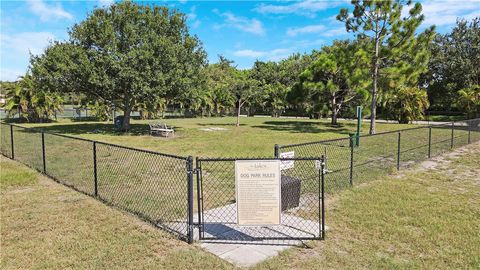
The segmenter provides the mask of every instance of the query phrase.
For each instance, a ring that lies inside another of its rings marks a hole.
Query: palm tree
[[[386,102],[386,108],[390,109],[396,119],[401,123],[408,123],[411,121],[416,120],[423,119],[424,112],[429,106],[428,97],[426,91],[417,87],[401,87],[398,91],[392,94]]]
[[[25,76],[21,76],[14,87],[7,89],[6,94],[6,102],[4,107],[9,117],[19,113],[20,118],[24,118],[29,122],[42,122],[54,115],[56,110],[63,111],[62,105],[63,101],[62,96],[57,93],[40,90],[35,87],[35,82],[31,75],[28,72]]]

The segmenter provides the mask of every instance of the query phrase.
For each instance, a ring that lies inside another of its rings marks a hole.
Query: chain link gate
[[[198,211],[196,219],[198,220],[200,240],[223,240],[244,242],[270,240],[305,240],[324,239],[325,231],[324,202],[324,158],[284,158],[280,159],[266,158],[196,158],[197,186],[197,199]],[[238,225],[235,183],[235,162],[240,160],[257,161],[270,161],[279,160],[281,164],[281,186],[280,190],[281,204],[280,224],[259,226],[245,225]]]

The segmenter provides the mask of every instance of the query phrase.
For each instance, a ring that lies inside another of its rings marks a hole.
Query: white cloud
[[[22,33],[11,34],[13,35],[1,34],[0,38],[2,45],[2,54],[6,52],[16,53],[24,55],[28,57],[30,51],[34,55],[42,53],[45,48],[49,45],[49,43],[55,39],[55,37],[52,33],[48,32],[20,32]]]
[[[201,23],[201,21],[199,20],[195,20],[192,24],[192,28],[195,29],[199,27]]]
[[[427,26],[434,24],[438,26],[450,25],[456,23],[457,18],[463,18],[469,20],[480,16],[480,1],[465,0],[460,2],[456,1],[427,1],[422,4],[422,10],[426,20],[422,23]],[[403,12],[406,12],[410,9],[408,9]]]
[[[10,34],[0,34],[0,43],[2,44],[1,48],[0,59],[2,59],[1,70],[1,80],[15,81],[17,77],[24,74],[26,70],[18,67],[27,67],[29,60],[29,52],[35,55],[43,53],[43,51],[55,37],[51,32],[21,32],[20,33]],[[9,65],[6,65],[7,61]]]
[[[292,28],[288,28],[287,31],[287,35],[290,36],[296,36],[299,34],[306,34],[317,33],[321,32],[325,30],[325,27],[326,26],[318,24],[320,25],[309,25],[302,27]]]
[[[114,2],[114,0],[98,0],[100,6],[104,7],[112,5]]]
[[[19,77],[19,76],[23,76],[25,74],[26,70],[20,70],[4,69],[3,66],[0,70],[0,81],[17,81]]]
[[[280,49],[276,49],[267,51],[260,51],[247,49],[243,50],[239,50],[234,52],[233,53],[234,56],[250,58],[261,59],[269,61],[277,61],[283,59],[287,57],[293,53],[292,49],[284,48],[278,48]]]
[[[349,34],[346,29],[345,26],[341,26],[341,27],[334,28],[330,28],[330,29],[323,32],[319,35],[326,37],[335,37],[347,35]]]
[[[337,6],[340,3],[337,1],[327,1],[305,0],[307,1],[295,2],[292,4],[283,5],[265,4],[261,4],[257,6],[254,10],[260,13],[265,14],[295,14],[310,17],[316,17],[316,12]]]
[[[218,9],[214,9],[213,12],[225,18],[224,24],[215,26],[216,30],[224,26],[232,27],[240,30],[246,32],[258,35],[265,35],[265,30],[263,26],[262,22],[254,18],[251,19],[243,17],[237,16],[230,12],[219,13]]]
[[[30,0],[28,1],[30,9],[34,14],[40,16],[41,21],[45,21],[63,19],[73,19],[73,15],[64,10],[58,2],[56,5],[49,5],[45,4],[42,0]]]
[[[261,57],[265,55],[267,53],[263,51],[258,51],[247,49],[248,50],[243,50],[235,51],[233,54],[236,56],[244,57],[255,58]]]
[[[190,19],[192,28],[198,28],[201,23],[201,21],[197,19],[196,8],[196,6],[192,6],[189,13],[186,15],[188,20]]]
[[[192,6],[189,13],[187,14],[187,18],[191,20],[195,20],[197,17],[196,10],[196,6]]]

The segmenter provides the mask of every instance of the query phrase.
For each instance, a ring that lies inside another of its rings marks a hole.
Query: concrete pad
[[[233,250],[223,254],[219,256],[219,257],[228,261],[238,266],[244,267],[248,267],[256,264],[269,258],[270,257],[247,246],[240,246]]]
[[[281,224],[269,226],[241,226],[236,223],[236,204],[235,203],[220,207],[208,210],[203,213],[204,230],[204,236],[211,239],[202,240],[200,246],[215,255],[237,266],[244,267],[252,266],[269,258],[276,256],[282,251],[295,246],[305,246],[302,240],[290,240],[296,237],[310,238],[319,235],[321,228],[317,221],[307,220],[300,217],[296,216],[291,212],[285,212],[281,214]],[[265,237],[276,238],[286,238],[284,239],[260,239]]]

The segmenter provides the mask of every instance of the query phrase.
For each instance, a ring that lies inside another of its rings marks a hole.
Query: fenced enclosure
[[[480,119],[472,119],[445,124],[422,126],[409,129],[379,133],[372,135],[361,135],[358,139],[358,146],[356,137],[345,138],[287,145],[275,145],[275,157],[281,157],[287,153],[296,157],[308,157],[324,155],[326,165],[325,188],[326,192],[330,193],[361,183],[366,182],[379,176],[385,175],[427,159],[457,147],[472,143],[480,140]]]
[[[192,168],[192,158],[165,154],[73,137],[60,134],[45,133],[37,129],[4,124],[0,124],[1,152],[4,156],[17,160],[43,173],[59,182],[76,190],[136,215],[158,227],[173,233],[179,237],[191,242],[193,238],[191,212],[193,197],[193,185]]]
[[[199,230],[199,239],[204,240],[224,240],[241,242],[246,241],[281,240],[304,240],[323,239],[325,232],[323,168],[324,164],[322,156],[317,158],[293,158],[289,159],[247,158],[197,158],[197,165],[198,185],[197,189]],[[237,160],[265,161],[278,160],[281,164],[280,182],[281,190],[280,198],[281,204],[279,224],[271,225],[245,226],[238,225],[237,214],[238,205],[236,199],[235,164]]]
[[[295,166],[281,169],[281,223],[277,226],[242,227],[237,225],[234,163],[241,158],[197,158],[195,165],[192,157],[180,156],[133,148],[53,133],[44,132],[40,129],[0,123],[0,154],[25,164],[69,187],[136,215],[154,225],[190,242],[194,239],[194,228],[198,226],[200,239],[251,241],[270,239],[322,239],[324,235],[325,221],[323,201],[326,193],[330,193],[383,176],[454,148],[480,140],[480,118],[438,125],[420,126],[414,128],[354,137],[287,145],[276,145],[274,158],[258,158],[254,160],[272,159],[279,160],[283,163],[294,162]]]

